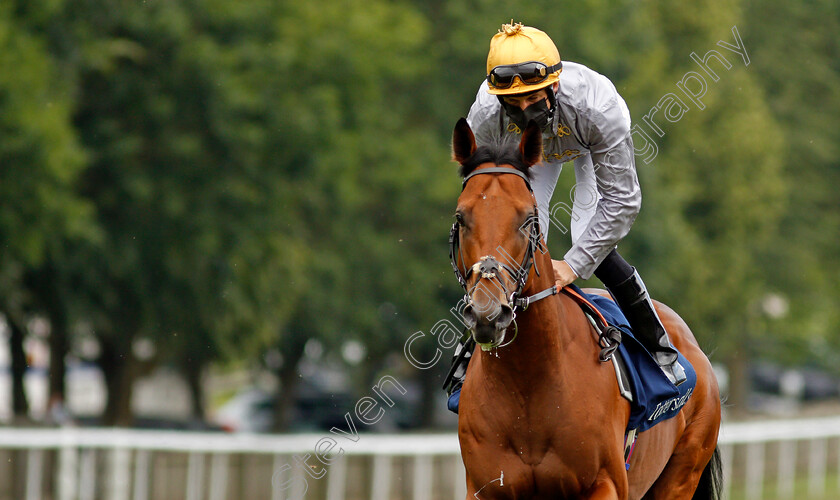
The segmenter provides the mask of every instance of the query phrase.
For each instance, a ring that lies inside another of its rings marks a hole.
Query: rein
[[[508,291],[507,287],[499,274],[500,269],[506,271],[514,280],[517,285],[517,289],[510,294],[508,300],[514,312],[519,308],[524,311],[533,303],[558,293],[561,289],[556,285],[530,296],[521,297],[522,290],[526,286],[531,267],[533,267],[538,277],[540,274],[534,258],[536,251],[546,252],[542,242],[542,235],[537,214],[537,205],[534,201],[534,215],[525,222],[528,227],[528,245],[522,261],[515,269],[489,255],[481,258],[462,273],[458,263],[458,258],[464,262],[460,244],[459,235],[460,224],[457,220],[451,228],[449,240],[450,252],[450,259],[456,278],[466,293],[464,299],[468,304],[470,300],[470,294],[474,291],[481,279],[497,279],[506,295]],[[492,167],[475,171],[465,177],[462,186],[462,191],[472,177],[484,174],[514,174],[523,179],[533,199],[533,191],[528,177],[519,170],[506,167]],[[468,290],[467,281],[474,273],[480,273],[479,279],[472,288]],[[502,249],[503,255],[507,258],[511,257]]]
[[[598,334],[601,351],[598,358],[603,362],[610,360],[621,341],[621,334],[619,330],[608,323],[601,313],[587,300],[570,288],[561,288],[555,285],[532,295],[522,297],[521,294],[527,282],[531,267],[540,275],[534,259],[537,250],[545,253],[537,212],[537,206],[535,201],[534,206],[534,215],[525,222],[528,227],[528,246],[521,263],[514,269],[489,255],[482,257],[466,270],[465,274],[461,272],[456,255],[464,262],[459,239],[459,222],[455,222],[451,228],[449,240],[450,250],[450,259],[455,275],[465,292],[464,301],[469,304],[471,294],[478,285],[481,279],[497,279],[506,295],[508,291],[505,283],[498,274],[500,269],[506,271],[517,283],[517,289],[509,295],[508,300],[514,314],[514,336],[506,342],[502,340],[499,345],[493,345],[492,348],[501,348],[513,342],[518,334],[518,328],[515,321],[516,309],[526,310],[531,304],[564,291],[581,305],[586,316],[592,324]],[[464,178],[462,186],[462,192],[469,179],[477,175],[488,174],[514,174],[523,179],[533,198],[533,192],[528,177],[519,170],[506,167],[493,167],[475,171]],[[481,273],[473,288],[468,289],[467,280],[475,273]],[[514,261],[502,248],[503,256]]]

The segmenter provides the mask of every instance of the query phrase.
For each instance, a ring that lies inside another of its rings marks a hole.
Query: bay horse
[[[460,400],[458,434],[467,479],[468,499],[667,499],[718,498],[720,482],[720,455],[716,447],[721,415],[719,389],[711,366],[685,322],[673,310],[657,302],[656,309],[675,346],[691,362],[697,373],[696,389],[678,415],[639,434],[626,471],[623,442],[631,406],[620,396],[613,364],[599,361],[600,348],[593,328],[576,302],[556,289],[550,256],[539,231],[536,201],[530,187],[528,170],[542,158],[542,133],[533,123],[523,132],[519,144],[477,146],[469,124],[461,118],[453,134],[453,158],[460,164],[464,185],[458,203],[452,235],[458,238],[459,249],[453,257],[456,274],[467,292],[464,318],[478,346],[470,361]]]

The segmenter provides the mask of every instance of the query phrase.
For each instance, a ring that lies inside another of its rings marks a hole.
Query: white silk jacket
[[[572,246],[563,258],[580,278],[589,279],[606,256],[629,231],[640,209],[641,193],[635,166],[631,131],[631,121],[628,107],[611,82],[604,76],[580,64],[564,61],[556,97],[557,106],[552,125],[543,132],[543,161],[531,167],[532,186],[537,200],[541,228],[546,238],[551,224],[564,233],[568,230],[564,222],[567,216],[571,216]],[[467,119],[479,145],[493,143],[501,137],[521,134],[519,128],[510,122],[496,96],[488,93],[486,80],[480,87]],[[563,199],[550,203],[563,163],[568,161],[574,161],[576,184],[569,197],[574,199],[571,206]]]

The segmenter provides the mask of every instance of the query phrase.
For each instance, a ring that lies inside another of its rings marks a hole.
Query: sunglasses
[[[542,62],[534,61],[508,65],[501,65],[493,68],[487,78],[490,85],[498,89],[506,89],[512,86],[514,81],[515,77],[519,78],[523,84],[530,85],[536,84],[545,80],[554,72],[562,69],[562,61],[552,66],[548,66]]]

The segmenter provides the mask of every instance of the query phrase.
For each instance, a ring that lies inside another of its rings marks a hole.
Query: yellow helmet
[[[562,70],[562,64],[558,50],[550,37],[541,30],[511,21],[511,24],[504,24],[497,34],[491,39],[487,62],[487,80],[490,94],[499,95],[521,94],[538,90],[559,81],[559,74]]]

